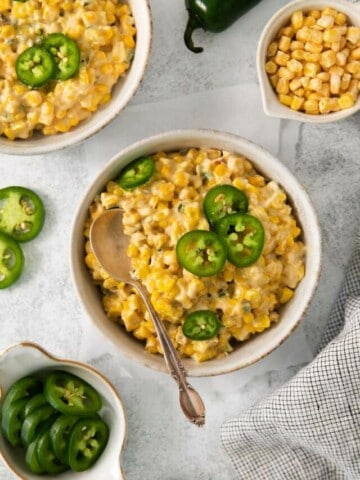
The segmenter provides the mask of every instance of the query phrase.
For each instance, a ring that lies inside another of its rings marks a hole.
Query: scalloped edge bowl
[[[120,353],[138,363],[162,372],[167,372],[163,357],[146,352],[142,344],[114,322],[108,319],[103,310],[98,289],[93,282],[84,260],[84,222],[88,215],[88,209],[97,194],[101,192],[109,180],[116,178],[122,168],[133,159],[159,151],[172,151],[192,147],[210,147],[239,153],[250,159],[255,167],[267,177],[279,183],[287,193],[294,208],[296,215],[303,230],[303,237],[307,246],[306,273],[296,290],[294,297],[282,310],[279,322],[260,334],[243,343],[239,343],[235,350],[224,358],[198,363],[191,359],[184,359],[185,368],[190,376],[206,376],[223,374],[240,369],[259,360],[279,346],[291,333],[299,323],[304,314],[317,286],[321,265],[321,235],[318,220],[310,199],[303,187],[283,163],[261,147],[237,135],[211,130],[195,130],[170,131],[144,139],[126,148],[114,156],[95,177],[84,194],[73,220],[70,242],[70,264],[73,283],[81,303],[92,324],[109,340],[115,345]]]
[[[89,365],[76,361],[55,357],[40,346],[31,342],[21,342],[10,346],[0,353],[0,407],[1,407],[4,395],[13,383],[24,376],[41,371],[59,369],[67,371],[82,378],[94,387],[101,394],[103,405],[100,414],[108,424],[110,429],[110,436],[106,448],[94,466],[86,471],[79,473],[69,471],[56,476],[59,480],[98,480],[106,478],[106,480],[125,480],[120,460],[127,433],[127,424],[124,409],[119,395],[112,384],[98,371]],[[34,475],[27,468],[25,462],[25,450],[13,447],[7,443],[4,437],[0,433],[0,457],[17,478],[23,480],[54,479],[52,475]]]
[[[150,6],[148,0],[127,0],[130,6],[134,17],[137,31],[136,36],[136,44],[134,57],[130,68],[123,77],[119,79],[112,89],[112,98],[107,104],[103,105],[86,120],[81,123],[68,132],[47,136],[41,134],[37,134],[28,139],[17,139],[12,141],[0,135],[0,152],[4,154],[15,155],[34,155],[43,154],[60,150],[80,143],[98,132],[114,119],[127,105],[136,92],[143,78],[148,62],[150,53],[152,38],[152,23]]]
[[[258,44],[257,53],[257,69],[263,107],[265,114],[272,117],[295,120],[302,122],[315,123],[319,124],[337,121],[348,117],[360,110],[360,95],[355,105],[351,108],[327,114],[320,115],[312,115],[296,111],[280,103],[274,90],[269,80],[268,75],[265,69],[266,58],[266,54],[268,46],[275,37],[280,28],[289,22],[292,13],[299,9],[308,10],[332,7],[342,12],[347,15],[353,25],[360,27],[360,6],[345,0],[295,0],[287,4],[275,13],[266,24],[263,30]]]

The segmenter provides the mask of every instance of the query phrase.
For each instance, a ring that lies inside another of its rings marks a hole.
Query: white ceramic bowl
[[[100,412],[101,417],[106,421],[110,429],[110,435],[108,443],[104,451],[94,466],[90,469],[81,473],[67,472],[55,477],[64,480],[123,480],[124,478],[120,462],[120,458],[126,435],[126,419],[120,397],[110,382],[99,372],[90,366],[79,362],[55,357],[38,345],[28,342],[22,342],[9,347],[0,354],[0,408],[5,393],[14,382],[27,375],[41,371],[56,369],[67,371],[83,379],[93,386],[101,395],[103,402],[103,406]],[[0,433],[0,456],[17,478],[24,480],[38,480],[40,477],[31,473],[25,463],[25,451],[11,447]],[[49,475],[45,475],[40,478],[49,479],[55,478]]]
[[[122,354],[139,363],[157,370],[166,371],[166,367],[162,356],[148,353],[144,350],[143,345],[115,323],[107,318],[102,307],[98,290],[93,283],[84,261],[84,245],[83,228],[89,207],[96,195],[102,191],[109,180],[117,177],[121,169],[129,162],[142,155],[152,154],[157,151],[171,151],[193,147],[210,147],[240,153],[250,159],[255,167],[267,177],[279,183],[288,194],[303,231],[303,237],[307,247],[306,264],[306,275],[298,286],[292,300],[283,308],[280,321],[274,326],[246,342],[239,345],[229,356],[200,363],[187,359],[183,361],[189,375],[194,376],[205,376],[223,374],[250,365],[269,353],[282,343],[299,323],[310,301],[318,281],[321,259],[321,247],[320,230],[316,214],[309,198],[302,186],[283,164],[264,149],[236,135],[209,130],[178,130],[151,137],[134,144],[120,152],[107,163],[92,182],[84,195],[73,222],[71,238],[71,266],[73,281],[82,304],[92,323],[111,341],[116,345]]]
[[[152,24],[150,7],[147,0],[127,0],[130,6],[135,20],[135,25],[137,30],[136,37],[136,44],[134,57],[130,68],[126,73],[123,78],[120,78],[112,90],[112,97],[109,103],[103,105],[86,120],[81,123],[68,132],[47,136],[40,134],[34,134],[34,136],[26,140],[18,139],[12,141],[3,136],[0,136],[0,152],[8,154],[21,155],[28,155],[43,154],[63,149],[83,141],[93,135],[104,127],[124,109],[135,93],[143,78],[148,61],[150,52],[152,35]]]
[[[286,106],[280,103],[267,75],[265,68],[267,48],[276,36],[280,28],[289,23],[292,13],[297,10],[301,9],[305,11],[316,9],[323,9],[327,7],[332,7],[346,14],[352,25],[360,27],[360,6],[345,0],[296,0],[288,3],[273,15],[264,28],[259,41],[257,51],[257,69],[262,99],[263,109],[268,116],[295,120],[302,122],[321,123],[327,123],[343,119],[357,112],[360,108],[360,97],[352,108],[347,109],[327,114],[317,115],[313,115],[293,110]]]

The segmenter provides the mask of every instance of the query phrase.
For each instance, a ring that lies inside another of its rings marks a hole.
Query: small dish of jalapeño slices
[[[98,392],[88,383],[79,377],[62,370],[56,370],[41,374],[35,374],[24,377],[18,380],[5,392],[5,396],[1,410],[1,432],[11,446],[25,448],[25,461],[28,468],[32,473],[40,475],[45,474],[55,475],[70,470],[74,472],[86,471],[96,463],[106,447],[109,437],[109,427],[99,414],[102,407],[102,400]]]

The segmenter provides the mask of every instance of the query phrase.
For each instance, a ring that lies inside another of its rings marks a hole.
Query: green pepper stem
[[[200,27],[200,26],[196,19],[192,17],[191,18],[191,13],[189,11],[189,17],[185,31],[184,36],[184,40],[186,47],[190,50],[195,53],[200,53],[204,50],[203,49],[202,47],[195,47],[192,38],[192,34],[195,29]]]

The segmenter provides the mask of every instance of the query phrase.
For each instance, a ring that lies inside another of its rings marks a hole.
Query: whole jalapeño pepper
[[[219,32],[226,29],[247,11],[261,0],[184,0],[189,14],[189,18],[184,35],[184,40],[187,47],[194,53],[199,53],[204,50],[200,47],[195,47],[192,40],[192,34],[195,29],[200,28],[213,32]]]

